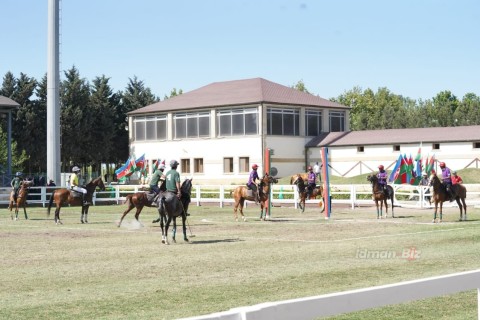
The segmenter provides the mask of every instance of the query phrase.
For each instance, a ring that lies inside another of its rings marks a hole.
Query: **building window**
[[[480,148],[480,142],[474,142],[473,144],[473,148],[478,149]]]
[[[318,136],[322,131],[322,111],[315,110],[311,110],[307,109],[305,112],[305,135],[308,136]]]
[[[239,160],[239,172],[245,173],[250,171],[250,168],[249,157],[240,157]]]
[[[274,135],[299,136],[299,110],[293,109],[285,109],[267,108],[267,134]]]
[[[440,144],[438,143],[433,143],[432,148],[434,150],[439,150],[440,148]]]
[[[362,153],[364,152],[364,146],[357,146],[357,152]]]
[[[233,158],[224,158],[223,161],[224,173],[233,173]]]
[[[181,159],[181,163],[180,167],[181,173],[189,174],[191,172],[190,167],[190,159]]]
[[[158,115],[156,116],[152,116],[134,117],[133,121],[134,129],[135,141],[144,141],[163,140],[167,139],[167,115]]]
[[[197,113],[178,113],[174,114],[173,118],[174,130],[174,138],[177,139],[189,138],[210,137],[210,112],[199,112]]]
[[[217,116],[217,128],[218,136],[225,136],[248,135],[254,135],[258,133],[257,108],[245,108],[243,109],[234,109],[222,110],[218,111]]]
[[[330,132],[340,132],[345,131],[345,112],[331,111],[329,113],[329,118]]]
[[[194,160],[194,173],[204,173],[203,158],[197,158],[195,159]]]
[[[393,147],[393,151],[400,151],[400,145],[394,145]]]

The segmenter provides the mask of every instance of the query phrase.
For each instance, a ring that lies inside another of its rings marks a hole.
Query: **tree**
[[[64,72],[66,79],[60,84],[61,114],[61,153],[63,169],[66,170],[71,164],[85,164],[89,162],[88,148],[91,140],[90,127],[94,115],[89,110],[90,89],[88,81],[80,77],[79,72],[74,65],[71,69]]]
[[[183,94],[183,90],[181,89],[179,89],[178,93],[177,91],[176,87],[175,89],[174,87],[171,91],[169,96],[165,95],[164,98],[164,100],[177,96]]]
[[[303,81],[304,80],[300,80],[291,87],[299,91],[307,93],[310,93],[306,87]]]

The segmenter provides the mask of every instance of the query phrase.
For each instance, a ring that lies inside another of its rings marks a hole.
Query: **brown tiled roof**
[[[480,126],[461,126],[444,128],[444,127],[421,128],[399,129],[373,130],[323,133],[309,141],[305,147],[347,146],[370,145],[386,145],[412,143],[421,142],[426,143],[430,143],[470,141],[480,141]]]
[[[311,106],[347,109],[350,108],[323,98],[288,87],[260,78],[254,78],[252,79],[239,80],[220,82],[215,82],[200,88],[160,102],[129,112],[129,115],[177,110],[206,108],[222,106],[232,106],[264,103],[303,106]]]
[[[14,108],[18,108],[20,106],[18,103],[11,99],[0,95],[0,111],[5,110],[9,110]]]

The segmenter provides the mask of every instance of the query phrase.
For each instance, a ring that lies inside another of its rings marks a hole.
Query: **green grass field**
[[[184,243],[181,227],[177,234],[177,242],[168,246],[161,244],[160,226],[150,223],[157,215],[155,208],[146,208],[140,216],[143,226],[133,222],[133,212],[127,216],[122,227],[118,228],[116,224],[125,206],[91,206],[88,224],[80,224],[79,208],[62,208],[63,225],[54,225],[53,216],[47,218],[45,207],[28,208],[30,220],[11,221],[8,210],[0,207],[0,242],[2,258],[0,264],[0,319],[171,319],[205,314],[258,303],[304,297],[453,273],[480,268],[480,209],[469,207],[469,222],[458,222],[458,209],[450,208],[444,211],[444,223],[432,225],[432,209],[419,210],[395,208],[397,218],[377,220],[374,206],[354,209],[334,205],[331,219],[327,221],[315,207],[307,208],[304,214],[293,208],[273,208],[272,221],[259,221],[259,208],[251,204],[245,211],[248,222],[234,222],[232,207],[220,208],[213,206],[191,207],[187,233],[191,243]],[[477,299],[476,290],[463,293],[370,310],[339,316],[334,319],[477,319]]]

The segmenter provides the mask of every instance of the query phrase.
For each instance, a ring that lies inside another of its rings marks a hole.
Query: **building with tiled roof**
[[[260,167],[259,173],[263,173],[265,149],[270,147],[273,151],[271,162],[278,172],[278,176],[284,176],[304,170],[307,161],[320,158],[319,154],[311,157],[306,152],[305,145],[314,138],[325,132],[341,132],[349,130],[349,107],[260,78],[220,82],[216,82],[178,96],[146,106],[128,113],[129,125],[130,153],[137,158],[144,154],[150,165],[155,159],[178,160],[182,177],[193,177],[197,183],[245,183],[252,165],[257,163]]]
[[[443,161],[453,170],[458,170],[466,168],[478,168],[480,164],[480,126],[472,126],[417,128],[336,132],[325,132],[310,140],[306,145],[307,154],[318,154],[321,147],[328,147],[331,171],[333,175],[348,176],[353,176],[377,171],[378,165],[383,164],[387,170],[393,168],[400,154],[415,158],[420,147],[423,158],[435,156],[436,162]]]

